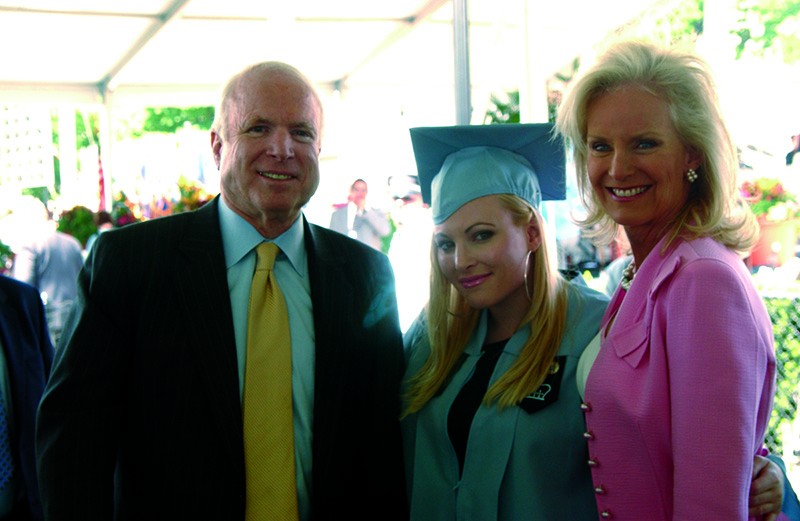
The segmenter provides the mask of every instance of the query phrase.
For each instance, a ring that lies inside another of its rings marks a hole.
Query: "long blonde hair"
[[[566,322],[567,305],[566,284],[556,267],[552,265],[546,249],[546,241],[542,241],[541,246],[531,254],[530,271],[533,281],[530,308],[520,324],[530,323],[531,333],[522,350],[518,359],[488,390],[484,399],[485,404],[496,402],[500,408],[513,406],[541,385],[547,376],[562,339]],[[480,311],[471,308],[455,287],[448,282],[438,264],[436,245],[431,243],[431,275],[430,298],[426,311],[426,320],[430,345],[430,355],[418,373],[412,377],[405,399],[407,404],[404,416],[419,411],[443,386],[454,369],[477,325]],[[541,214],[526,202],[516,196],[503,194],[498,196],[503,207],[513,215],[515,225],[526,226],[532,217],[536,219],[541,234],[545,230]]]

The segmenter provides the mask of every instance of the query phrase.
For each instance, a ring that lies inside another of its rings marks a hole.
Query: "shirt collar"
[[[218,209],[225,258],[226,268],[230,268],[251,252],[257,245],[266,239],[249,223],[229,207],[222,197]],[[304,246],[304,227],[301,213],[289,229],[272,241],[277,244],[296,272],[302,276],[306,258],[306,252]]]

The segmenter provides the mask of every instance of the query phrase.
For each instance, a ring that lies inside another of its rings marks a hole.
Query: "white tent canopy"
[[[51,0],[1,0],[0,5],[0,45],[5,50],[0,57],[0,89],[3,100],[47,100],[104,103],[116,98],[144,96],[156,101],[203,99],[218,89],[220,82],[249,63],[276,58],[294,64],[320,85],[336,89],[367,82],[402,85],[420,81],[419,73],[438,71],[441,80],[453,82],[453,3],[449,0],[302,0],[290,2],[243,0]],[[544,76],[564,66],[590,45],[656,2],[628,2],[613,0],[602,3],[566,0],[557,3],[519,0],[477,0],[467,3],[472,40],[486,39],[505,46],[493,59],[507,64],[507,56],[525,56],[524,27],[536,48],[537,75]]]

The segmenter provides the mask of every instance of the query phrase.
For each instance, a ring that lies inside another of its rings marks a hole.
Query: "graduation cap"
[[[542,124],[471,125],[440,127],[419,127],[410,129],[411,139],[417,165],[423,200],[432,206],[434,223],[439,224],[466,203],[479,197],[495,194],[514,194],[538,208],[541,200],[564,200],[566,191],[565,168],[565,153],[562,141],[554,136],[552,123]]]

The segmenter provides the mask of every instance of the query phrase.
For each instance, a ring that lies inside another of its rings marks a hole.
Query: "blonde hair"
[[[669,236],[666,247],[679,235],[688,239],[705,236],[710,237],[735,250],[748,251],[756,241],[758,229],[754,216],[740,196],[737,181],[738,155],[722,117],[712,75],[707,64],[698,56],[677,50],[663,49],[645,42],[627,41],[612,46],[571,88],[559,110],[556,126],[573,152],[580,195],[588,215],[577,223],[602,242],[611,242],[617,235],[619,226],[604,212],[588,180],[587,107],[599,96],[627,86],[636,86],[664,100],[669,108],[671,120],[684,146],[699,152],[703,161],[697,170],[698,178],[692,185],[687,203],[666,232]]]
[[[530,323],[531,333],[524,346],[517,361],[488,389],[484,399],[485,404],[497,403],[500,408],[513,406],[541,385],[549,373],[563,336],[567,311],[566,283],[550,260],[546,248],[546,241],[542,241],[541,246],[531,254],[530,271],[533,281],[530,308],[520,324]],[[440,389],[453,371],[477,325],[480,311],[471,308],[466,301],[446,279],[438,264],[436,246],[432,241],[430,299],[425,312],[430,346],[430,355],[420,370],[412,379],[405,397],[407,406],[403,416],[419,411]],[[536,219],[541,234],[545,230],[540,212],[516,196],[503,194],[498,196],[504,208],[513,214],[515,225],[526,226],[532,217]]]

